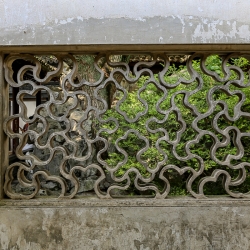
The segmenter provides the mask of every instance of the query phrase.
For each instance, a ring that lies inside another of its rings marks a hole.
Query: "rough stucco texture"
[[[219,43],[249,43],[250,39],[250,17],[249,13],[250,5],[250,1],[240,0],[214,0],[210,1],[196,0],[179,1],[171,0],[166,1],[142,0],[135,1],[133,0],[109,0],[105,1],[81,0],[58,0],[14,1],[0,0],[0,45],[26,45],[77,44],[164,44]]]
[[[0,209],[0,250],[39,250],[43,249],[50,250],[78,249],[89,250],[116,250],[120,249],[139,250],[156,250],[160,249],[165,250],[193,250],[197,249],[208,250],[220,250],[224,249],[231,250],[243,250],[250,249],[250,220],[248,207],[225,207],[221,206],[209,207],[135,207],[111,207],[47,208],[18,208]]]

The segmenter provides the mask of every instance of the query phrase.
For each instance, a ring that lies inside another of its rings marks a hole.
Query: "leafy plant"
[[[217,81],[212,77],[202,72],[199,60],[194,60],[192,64],[193,69],[198,72],[201,77],[200,81],[197,79],[188,84],[181,83],[176,87],[168,90],[167,96],[164,97],[162,86],[159,81],[158,75],[154,75],[154,81],[147,76],[142,76],[137,83],[137,90],[127,93],[127,99],[119,106],[120,110],[126,114],[128,118],[134,119],[137,114],[141,114],[139,119],[134,122],[128,123],[126,119],[113,108],[107,111],[103,117],[105,120],[112,116],[118,121],[119,126],[114,133],[103,132],[102,136],[107,138],[113,150],[117,142],[118,148],[126,150],[128,158],[127,162],[120,167],[115,173],[117,177],[121,177],[128,169],[135,168],[146,178],[151,175],[151,171],[148,171],[144,165],[138,162],[136,154],[148,144],[149,148],[141,154],[141,160],[147,164],[150,169],[160,168],[165,158],[164,165],[171,164],[180,167],[189,166],[197,170],[199,167],[199,163],[196,158],[186,161],[176,158],[173,153],[173,146],[162,139],[165,135],[163,131],[153,132],[160,128],[165,129],[171,141],[176,140],[177,134],[184,125],[186,127],[185,131],[181,133],[181,139],[176,148],[177,153],[181,158],[186,156],[185,147],[190,140],[194,140],[198,134],[192,126],[192,122],[196,117],[192,109],[197,109],[201,114],[205,114],[209,110],[209,105],[206,98],[210,89],[216,86],[220,86],[223,83]],[[199,143],[192,143],[191,152],[202,158],[204,162],[205,169],[201,177],[210,176],[214,169],[225,169],[231,174],[232,178],[237,178],[238,171],[220,165],[210,157],[210,150],[213,144],[213,140],[208,134],[199,139]],[[182,176],[172,170],[166,174],[172,185],[171,194],[176,195],[188,194],[185,188],[185,181],[190,173],[187,173]],[[164,81],[170,84],[175,84],[180,77],[189,80],[191,77],[185,65],[177,68],[173,64],[168,70],[164,77]],[[219,88],[212,94],[213,100],[220,100],[226,103],[231,117],[235,114],[234,106],[240,101],[238,95],[230,95]],[[250,128],[248,119],[244,117],[240,117],[237,121],[233,122],[226,119],[225,116],[220,116],[217,123],[219,128],[222,130],[229,126],[235,126],[242,132],[249,132]],[[213,113],[198,122],[199,129],[212,131],[221,141],[224,137],[213,128],[212,123],[215,115],[222,110],[221,106],[217,105]],[[221,67],[222,59],[216,55],[209,56],[205,63],[207,70],[217,73],[219,77],[224,78],[224,73]],[[108,156],[105,160],[109,167],[113,168],[124,161],[125,156],[116,149],[109,152]],[[222,161],[228,154],[237,155],[237,149],[232,139],[227,146],[219,148],[216,153],[216,158]],[[230,91],[239,90],[247,97],[242,107],[242,111],[249,112],[250,102],[250,88],[240,88],[231,84]],[[241,139],[245,149],[244,155],[241,159],[233,162],[233,164],[250,160],[250,141],[248,137]],[[225,193],[220,184],[209,183],[204,189],[206,194],[223,194]],[[235,58],[228,61],[228,66],[233,65],[240,67],[244,71],[249,67],[249,62],[244,58]],[[180,111],[179,118],[177,112],[171,111],[166,119],[164,112],[171,108],[171,98],[174,98],[174,102]],[[197,89],[200,85],[200,90],[190,96],[188,100],[190,108],[183,104],[184,100],[184,93],[190,93],[190,91]],[[246,192],[250,186],[249,178],[248,176],[241,188],[241,192]],[[238,73],[232,69],[230,79],[226,80],[225,84],[229,81],[237,80],[239,78]],[[116,127],[114,122],[102,123],[102,127],[111,130]],[[142,114],[146,110],[146,106],[138,100],[137,93],[140,93],[140,97],[148,103],[148,112]],[[154,183],[161,189],[163,184],[155,177]],[[249,81],[248,73],[244,72],[244,83]],[[122,138],[127,131],[131,131],[126,138]],[[234,138],[234,132],[230,132],[230,137]],[[136,130],[140,132],[140,136],[136,135]],[[147,121],[151,132],[146,127]],[[132,186],[131,192],[135,192]],[[163,111],[158,112],[157,108]],[[157,145],[161,150],[157,150]],[[123,96],[121,93],[119,99]],[[193,186],[197,185],[196,181]],[[131,177],[133,180],[133,173]]]

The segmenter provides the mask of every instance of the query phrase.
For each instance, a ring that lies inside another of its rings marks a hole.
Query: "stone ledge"
[[[230,207],[236,207],[245,206],[250,207],[250,199],[234,199],[230,197],[221,196],[217,197],[210,197],[206,199],[197,199],[190,197],[175,197],[161,200],[152,198],[123,198],[105,199],[101,199],[94,197],[89,197],[70,199],[48,198],[38,198],[30,200],[14,200],[4,199],[0,201],[0,209],[11,208],[16,208],[49,207],[71,207],[69,208],[76,207],[219,207],[223,206]]]
[[[186,43],[184,44],[107,44],[90,44],[86,45],[82,44],[68,45],[20,45],[0,45],[0,51],[7,53],[50,53],[54,54],[59,53],[65,53],[65,52],[77,54],[80,53],[84,53],[109,52],[113,51],[120,52],[128,52],[132,53],[139,52],[155,52],[159,53],[164,52],[168,52],[171,54],[183,54],[193,52],[209,52],[213,51],[213,53],[232,52],[250,52],[250,43],[235,44],[237,43],[227,43],[220,44],[216,43],[190,44]]]

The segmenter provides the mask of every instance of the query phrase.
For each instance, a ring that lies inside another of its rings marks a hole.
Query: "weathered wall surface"
[[[89,0],[76,0],[72,1],[68,0],[36,0],[16,1],[0,0],[0,45],[39,45],[58,44],[62,45],[67,44],[188,44],[193,43],[197,44],[202,43],[249,43],[250,39],[250,18],[249,14],[250,2],[243,0],[214,0],[210,1],[198,0],[181,1],[171,0],[162,1],[146,0],[119,0],[97,1]]]
[[[194,200],[174,201],[159,201],[149,202],[142,200],[123,200],[106,202],[99,202],[94,200],[85,202],[73,201],[71,206],[59,201],[49,202],[36,202],[29,207],[27,202],[19,203],[16,207],[10,204],[2,204],[0,211],[0,250],[40,250],[44,249],[49,250],[79,249],[84,250],[122,250],[126,249],[133,250],[175,250],[179,249],[192,250],[196,249],[209,250],[220,250],[224,249],[231,250],[245,250],[250,249],[250,224],[249,209],[250,201],[242,201],[237,204],[227,200],[198,202]]]

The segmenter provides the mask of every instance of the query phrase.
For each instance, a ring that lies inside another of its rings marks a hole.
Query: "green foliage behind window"
[[[151,131],[163,128],[168,132],[169,139],[173,141],[177,139],[177,133],[181,130],[184,125],[178,118],[177,112],[171,111],[166,120],[164,113],[171,107],[170,100],[174,97],[174,102],[181,112],[181,117],[185,122],[186,130],[182,133],[181,138],[176,149],[178,155],[185,157],[186,153],[185,148],[187,142],[195,139],[197,132],[191,127],[192,121],[196,118],[191,108],[187,108],[183,103],[184,99],[183,91],[188,92],[197,89],[199,82],[196,80],[189,84],[180,84],[175,88],[167,90],[167,96],[165,97],[158,79],[158,75],[154,75],[154,81],[158,84],[154,84],[151,78],[147,76],[142,76],[137,83],[137,90],[128,93],[126,100],[120,105],[120,109],[131,119],[134,119],[138,113],[142,113],[146,109],[145,105],[138,100],[138,92],[140,93],[140,97],[148,103],[148,112],[140,117],[136,122],[129,123],[113,108],[107,111],[103,117],[105,119],[112,117],[116,118],[119,123],[119,127],[116,132],[110,134],[106,133],[101,134],[109,140],[110,145],[114,146],[115,142],[119,139],[118,146],[126,151],[128,155],[128,161],[115,172],[116,176],[121,177],[129,168],[136,168],[146,178],[150,176],[150,172],[140,163],[136,160],[136,155],[146,144],[145,140],[139,137],[133,132],[129,133],[126,139],[120,140],[121,137],[129,130],[133,131],[138,130],[141,136],[146,137],[149,143],[149,149],[141,154],[141,159],[146,162],[150,169],[159,168],[170,163],[179,167],[189,166],[195,169],[199,169],[199,164],[196,159],[185,161],[178,160],[173,154],[172,149],[172,145],[161,139],[164,137],[164,131],[154,132],[148,131],[145,125],[147,122]],[[215,86],[223,84],[203,73],[200,68],[200,60],[194,60],[192,66],[200,75],[203,81],[203,85],[201,89],[189,97],[188,102],[201,113],[206,113],[209,108],[206,98],[210,89]],[[227,167],[218,165],[210,156],[210,149],[213,143],[211,137],[207,135],[201,138],[198,143],[192,145],[191,152],[199,156],[203,159],[205,166],[205,170],[201,177],[210,176],[214,169],[226,169],[234,179],[238,174],[237,170],[232,170]],[[188,173],[181,177],[178,173],[169,171],[167,175],[172,186],[171,194],[176,195],[181,195],[186,194],[185,183]],[[191,78],[186,66],[182,66],[178,68],[170,66],[163,79],[170,84],[175,84],[177,80],[181,77],[187,80]],[[234,107],[239,102],[239,98],[236,94],[231,96],[217,89],[213,94],[213,100],[222,100],[227,104],[230,116],[234,116]],[[218,121],[218,128],[223,129],[229,126],[236,126],[243,132],[250,132],[249,120],[243,117],[239,118],[236,122],[231,122],[221,116]],[[215,131],[211,125],[214,117],[217,113],[221,111],[221,107],[218,105],[212,115],[199,121],[198,127],[203,130],[208,130],[214,132],[221,141],[223,136]],[[209,56],[206,62],[206,69],[216,72],[219,76],[224,77],[221,65],[221,58],[218,56]],[[114,167],[120,162],[124,161],[124,155],[117,150],[109,151],[109,156],[105,160],[110,167]],[[237,151],[232,139],[230,144],[217,150],[216,157],[222,161],[227,154],[235,155]],[[250,112],[250,88],[244,88],[240,89],[230,84],[230,91],[239,89],[248,97],[242,107],[242,111]],[[212,183],[205,187],[205,194],[224,194],[224,191],[219,183]],[[247,137],[242,140],[245,150],[244,157],[240,160],[235,161],[235,164],[240,161],[249,161],[250,157],[250,141]],[[244,71],[248,68],[249,62],[244,58],[230,59],[230,63],[239,67]],[[249,176],[241,188],[241,192],[246,192],[250,187]],[[115,124],[112,122],[102,124],[102,128],[114,129]],[[238,79],[237,72],[231,70],[231,76],[229,80]],[[156,178],[154,183],[161,188],[162,183]],[[249,80],[248,73],[244,73],[246,84]],[[160,101],[159,107],[163,113],[158,112],[155,108]],[[232,131],[230,137],[234,136]],[[158,124],[155,120],[161,121]],[[157,150],[157,145],[161,150]],[[133,192],[133,186],[130,191]]]

